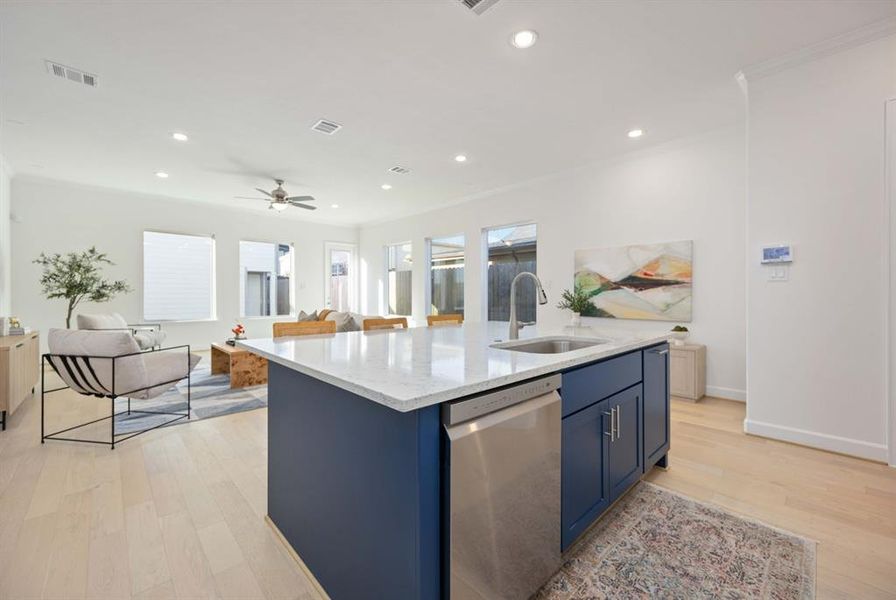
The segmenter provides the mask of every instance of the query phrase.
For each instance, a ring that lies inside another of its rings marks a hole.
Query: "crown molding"
[[[896,16],[876,21],[836,36],[785,54],[775,58],[745,67],[741,71],[748,81],[759,79],[805,63],[813,61],[896,33]]]

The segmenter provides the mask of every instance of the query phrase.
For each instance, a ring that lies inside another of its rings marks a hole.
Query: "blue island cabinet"
[[[440,418],[437,405],[402,413],[271,361],[269,365],[268,456],[268,516],[333,600],[414,598],[424,600],[436,600],[441,596],[440,563]]]
[[[561,482],[561,546],[564,551],[607,510],[613,502],[627,491],[656,463],[664,466],[669,445],[668,345],[664,343],[641,351],[637,351],[565,372],[563,376],[561,392],[563,407],[561,458],[562,465]]]
[[[644,388],[643,412],[644,416],[644,465],[646,473],[653,465],[667,466],[667,455],[670,445],[670,412],[669,359],[669,347],[666,343],[643,350]]]

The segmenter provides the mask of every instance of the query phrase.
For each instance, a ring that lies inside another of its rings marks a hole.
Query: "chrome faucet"
[[[519,338],[519,332],[523,327],[536,324],[533,322],[518,322],[516,315],[516,285],[519,280],[524,277],[528,277],[532,278],[535,284],[538,297],[538,304],[543,305],[547,303],[547,298],[540,281],[534,273],[524,271],[515,276],[511,283],[510,292],[510,310],[509,339],[514,340]]]

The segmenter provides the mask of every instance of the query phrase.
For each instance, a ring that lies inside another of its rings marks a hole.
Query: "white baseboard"
[[[746,390],[743,390],[718,386],[708,386],[706,388],[706,394],[713,397],[737,401],[746,402],[747,395]]]
[[[857,457],[886,463],[888,458],[888,451],[885,444],[876,444],[859,440],[766,423],[744,419],[744,432],[751,434],[798,444]]]

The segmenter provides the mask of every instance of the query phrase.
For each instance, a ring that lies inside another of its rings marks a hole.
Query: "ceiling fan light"
[[[277,202],[269,204],[271,208],[276,211],[281,212],[287,209],[289,205],[285,203],[275,203]]]

